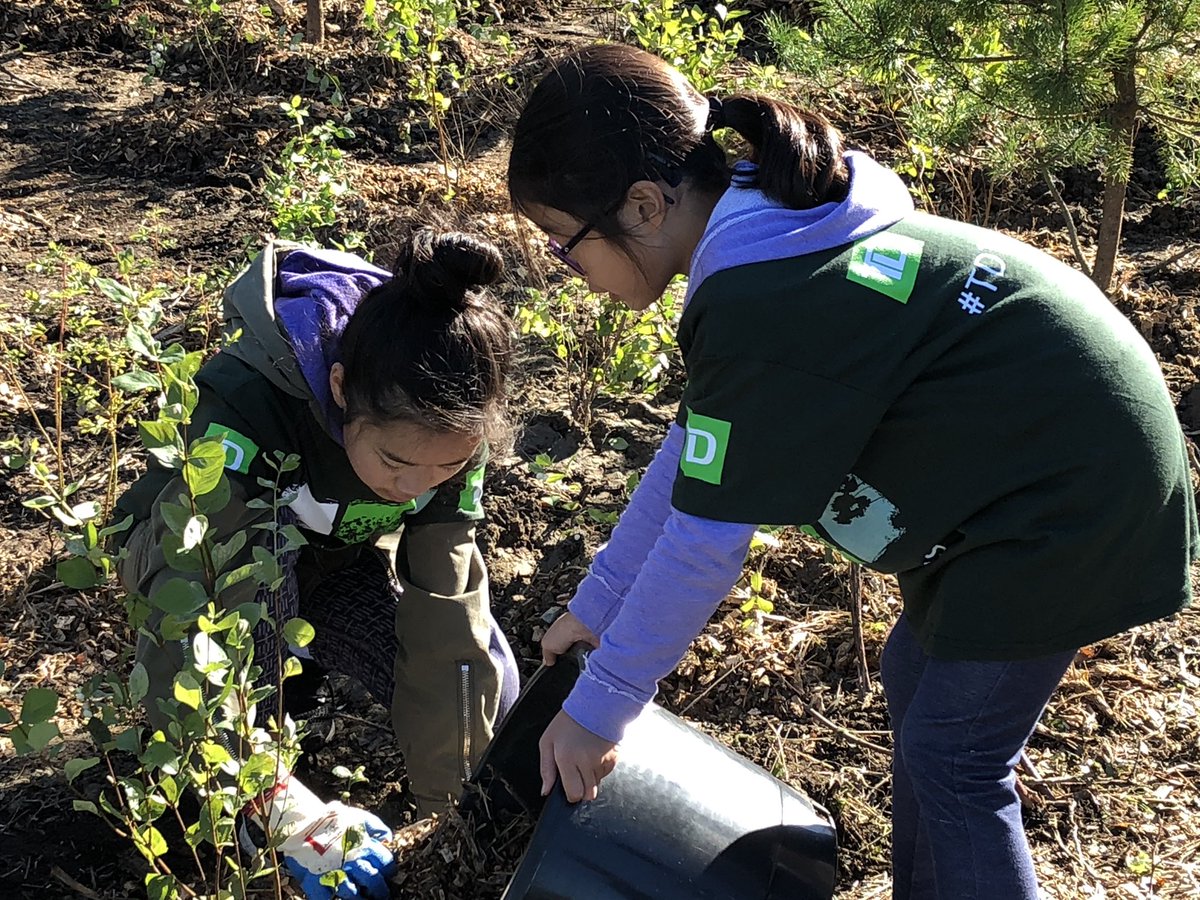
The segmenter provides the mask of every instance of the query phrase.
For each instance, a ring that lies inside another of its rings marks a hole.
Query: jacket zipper
[[[472,739],[472,672],[470,662],[459,662],[460,715],[461,737],[461,766],[464,780],[468,780],[473,776],[471,761]]]

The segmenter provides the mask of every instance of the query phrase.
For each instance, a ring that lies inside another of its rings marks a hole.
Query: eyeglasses
[[[581,277],[586,277],[586,272],[580,264],[570,256],[571,251],[596,227],[597,218],[585,223],[583,227],[564,244],[548,237],[548,249],[556,258]],[[647,154],[647,158],[652,165],[654,173],[672,188],[677,188],[683,180],[682,172],[668,160],[659,154],[651,152]],[[603,213],[602,218],[611,215],[619,207],[624,198],[623,196],[619,201]],[[671,196],[664,194],[664,199],[668,206],[673,206],[675,201]]]
[[[548,249],[556,258],[581,277],[586,277],[586,272],[581,265],[570,256],[571,251],[594,229],[595,225],[594,221],[589,221],[572,237],[564,245],[552,238],[548,238]]]
[[[570,256],[571,251],[595,228],[595,220],[589,221],[563,245],[553,238],[547,238],[548,249],[556,258],[581,277],[586,277],[587,273],[579,263]],[[663,198],[668,206],[673,206],[675,201],[671,196],[664,194]],[[610,210],[604,214],[609,214],[614,210]]]

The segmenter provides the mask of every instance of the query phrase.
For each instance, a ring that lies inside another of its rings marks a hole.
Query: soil
[[[184,5],[161,0],[125,0],[110,7],[8,0],[0,15],[0,311],[28,311],[30,293],[58,287],[56,270],[31,268],[55,245],[112,274],[117,250],[133,249],[174,292],[167,306],[167,327],[192,347],[212,341],[217,282],[271,226],[258,186],[289,134],[281,103],[300,93],[320,117],[332,102],[309,73],[336,73],[353,107],[355,136],[345,144],[356,194],[343,215],[385,264],[399,230],[417,209],[456,215],[500,240],[515,276],[504,288],[515,302],[525,277],[536,279],[503,196],[504,136],[525,87],[554,49],[613,32],[616,17],[587,6],[515,0],[498,4],[514,54],[497,62],[464,33],[447,48],[485,71],[511,74],[509,82],[486,80],[455,102],[453,123],[467,152],[450,201],[431,132],[401,128],[408,113],[405,73],[375,50],[351,3],[327,0],[329,21],[338,28],[321,48],[288,46],[247,0],[224,4],[226,21],[253,24],[253,43],[239,29],[201,33]],[[888,897],[889,726],[878,681],[878,654],[901,605],[894,580],[866,572],[861,588],[867,670],[860,671],[851,623],[851,567],[796,533],[783,532],[778,545],[753,556],[774,613],[754,621],[730,597],[661,688],[659,702],[830,809],[839,828],[838,898]],[[1021,776],[1030,840],[1047,897],[1183,897],[1200,896],[1200,715],[1200,615],[1192,611],[1102,642],[1083,651],[1034,734]],[[678,382],[649,397],[602,399],[586,429],[571,420],[558,370],[531,344],[517,404],[523,424],[515,453],[488,474],[489,520],[482,534],[497,615],[527,677],[538,665],[538,639],[567,601],[627,497],[627,478],[646,466],[674,413]],[[50,686],[66,697],[91,674],[127,663],[130,638],[114,591],[71,591],[55,579],[56,529],[20,502],[37,491],[28,474],[5,468],[0,476],[0,701],[11,708],[28,687]],[[57,757],[0,757],[0,895],[6,898],[141,897],[145,863],[123,840],[71,806],[76,793],[61,777],[62,760],[88,751],[75,702],[59,710],[66,743]],[[1152,134],[1141,136],[1115,301],[1157,352],[1188,435],[1200,432],[1200,268],[1194,248],[1200,236],[1197,204],[1162,202]],[[345,678],[326,684],[319,729],[307,740],[301,775],[319,789],[334,793],[331,767],[364,765],[369,782],[353,787],[349,802],[373,809],[399,829],[411,820],[403,766],[383,710]],[[498,897],[506,878],[501,863],[477,854],[449,810],[438,828],[417,824],[403,831],[401,897]],[[1070,260],[1058,209],[1043,185],[993,184],[988,207],[978,175],[951,170],[934,185],[932,205],[950,215],[969,196],[972,215]],[[34,412],[45,422],[54,397],[51,373],[27,358],[18,371],[24,391],[0,377],[0,438],[35,436]],[[893,122],[863,96],[829,107],[851,137],[888,160],[904,146]],[[1093,171],[1071,171],[1060,183],[1086,246],[1094,238],[1099,179]],[[579,486],[578,511],[545,502],[546,487],[527,463],[544,452]],[[61,438],[82,471],[105,452],[68,411]],[[135,434],[122,434],[121,481],[128,484],[140,469]],[[75,788],[93,796],[104,782],[94,769]],[[150,53],[164,35],[176,35],[157,64]],[[182,276],[215,273],[207,288]]]

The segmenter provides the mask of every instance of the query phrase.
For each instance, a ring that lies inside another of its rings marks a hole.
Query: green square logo
[[[259,451],[259,447],[250,439],[234,429],[212,421],[205,433],[204,437],[221,436],[226,453],[225,468],[244,474],[248,473],[250,464]]]
[[[853,246],[846,278],[905,304],[910,297],[915,284],[923,248],[923,241],[887,231],[882,231],[856,242]]]
[[[680,460],[680,468],[685,476],[717,485],[721,482],[731,428],[730,422],[697,414],[688,408],[685,445]]]
[[[466,486],[459,492],[459,511],[468,515],[479,515],[482,511],[483,481],[486,468],[482,465],[467,473],[465,480]]]

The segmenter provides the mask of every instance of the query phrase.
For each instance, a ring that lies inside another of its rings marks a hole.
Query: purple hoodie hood
[[[732,183],[713,210],[703,235],[692,256],[686,302],[705,278],[727,268],[818,252],[849,243],[891,226],[915,210],[908,189],[896,174],[864,153],[852,151],[844,155],[851,174],[848,195],[843,201],[798,211],[784,206],[754,187],[757,166],[744,161],[735,164]]]
[[[324,413],[324,427],[334,439],[342,443],[343,411],[334,403],[329,383],[331,365],[340,360],[340,338],[353,311],[367,293],[392,277],[390,273],[354,255],[339,251],[304,248],[289,252],[278,269],[274,306],[276,318],[284,330],[294,353],[297,365],[313,397],[315,406]]]

